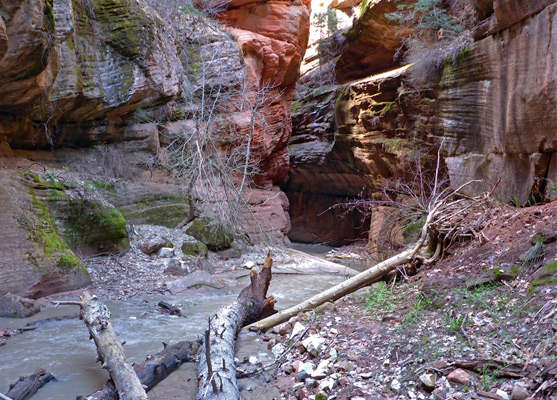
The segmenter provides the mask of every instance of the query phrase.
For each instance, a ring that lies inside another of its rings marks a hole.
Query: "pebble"
[[[305,331],[306,329],[306,327],[302,324],[300,322],[296,322],[294,325],[294,326],[291,333],[290,338],[292,338]]]
[[[468,383],[471,379],[472,377],[469,373],[464,370],[460,368],[458,368],[450,373],[447,377],[448,380],[455,383],[464,385]]]
[[[419,376],[420,380],[427,389],[431,389],[435,388],[436,378],[435,374],[429,373],[425,373]]]
[[[528,396],[528,392],[522,387],[517,385],[514,385],[512,389],[511,396],[511,400],[524,400],[529,397]]]

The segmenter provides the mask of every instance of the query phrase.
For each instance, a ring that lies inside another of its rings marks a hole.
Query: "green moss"
[[[122,214],[115,207],[108,206],[99,201],[79,201],[71,200],[68,205],[65,216],[64,223],[64,237],[71,243],[77,245],[82,243],[101,249],[116,251],[127,250],[129,247],[128,235],[126,227],[126,221]]]
[[[149,18],[139,6],[126,0],[95,0],[95,15],[97,19],[103,26],[103,30],[107,36],[107,42],[121,54],[130,59],[137,59],[141,54],[142,45],[147,45],[153,41],[153,27],[154,21]]]
[[[206,257],[208,253],[208,249],[206,245],[203,243],[196,241],[187,241],[183,243],[182,247],[182,251],[185,255]]]
[[[532,283],[532,288],[538,286],[542,286],[557,282],[557,260],[553,260],[547,264],[542,267],[536,274]]]
[[[226,227],[209,217],[200,217],[193,221],[189,228],[185,232],[206,245],[209,250],[215,251],[227,248],[231,245],[234,240],[234,238],[230,232]]]
[[[32,197],[32,203],[35,210],[36,223],[29,227],[30,240],[40,246],[45,257],[51,259],[56,266],[67,271],[83,266],[82,261],[72,252],[67,244],[59,234],[56,224],[50,212],[45,204],[38,200],[33,189],[28,189]],[[32,254],[28,253],[28,260],[36,266],[40,266],[39,257]]]
[[[100,191],[98,190],[114,193],[116,193],[116,186],[114,183],[108,182],[101,180],[86,180],[84,183],[84,187],[89,190],[96,191]]]
[[[83,262],[75,254],[71,253],[67,253],[60,256],[57,266],[62,269],[67,270],[71,270],[75,268],[81,267],[83,266]]]
[[[416,240],[422,229],[425,223],[425,217],[421,216],[422,217],[415,217],[413,221],[405,227],[403,229],[403,235],[406,241],[412,241]]]

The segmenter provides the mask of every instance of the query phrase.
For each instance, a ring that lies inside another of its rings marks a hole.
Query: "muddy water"
[[[75,399],[76,395],[85,395],[104,385],[108,375],[95,363],[96,351],[83,322],[76,318],[55,321],[48,321],[38,325],[35,330],[25,332],[10,338],[5,346],[0,347],[0,393],[6,393],[10,384],[16,381],[20,375],[30,375],[36,368],[41,367],[52,373],[59,380],[48,384],[32,399],[51,400]],[[201,334],[206,324],[206,318],[220,307],[234,300],[241,289],[247,285],[247,277],[239,279],[239,285],[227,290],[210,290],[203,288],[183,296],[156,297],[115,303],[107,301],[107,305],[111,311],[113,326],[120,339],[126,342],[124,349],[132,362],[142,362],[146,355],[158,352],[162,349],[161,342],[172,343],[183,339],[192,340]],[[278,300],[277,307],[282,308],[290,306],[307,297],[341,282],[343,278],[337,276],[319,275],[274,275],[269,292]],[[71,316],[76,314],[76,306],[66,306],[55,309],[46,309],[31,320],[0,319],[0,328],[22,326],[31,321],[48,318],[54,315],[66,315]],[[180,306],[186,318],[161,315],[153,310],[160,299]]]

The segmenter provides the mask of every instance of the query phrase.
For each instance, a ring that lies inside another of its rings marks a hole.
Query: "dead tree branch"
[[[115,386],[120,400],[146,400],[147,396],[143,387],[139,379],[134,370],[128,361],[121,344],[114,331],[110,322],[110,313],[107,307],[95,296],[90,296],[86,290],[81,298],[80,309],[81,307],[81,317],[88,329],[91,337],[94,341],[97,348],[98,355],[98,359],[102,364],[102,368],[107,369]]]
[[[269,252],[260,274],[253,270],[250,275],[251,282],[249,286],[243,289],[235,302],[220,309],[214,316],[209,319],[208,329],[205,333],[204,348],[201,353],[198,372],[199,388],[197,396],[197,400],[238,400],[240,396],[236,381],[236,370],[234,362],[235,348],[235,341],[238,333],[243,325],[255,321],[261,317],[274,313],[274,301],[272,297],[266,298],[267,291],[272,277],[272,259]]]
[[[42,387],[47,383],[53,380],[56,380],[55,377],[41,368],[38,368],[32,375],[28,376],[20,377],[18,381],[10,386],[9,390],[6,396],[0,394],[0,398],[11,400],[25,400],[29,399]]]
[[[409,263],[418,257],[420,250],[428,243],[430,236],[439,228],[436,222],[448,212],[454,210],[454,205],[459,204],[460,200],[457,196],[461,189],[476,181],[471,181],[452,191],[444,191],[445,196],[439,196],[435,202],[430,204],[428,213],[418,241],[410,248],[384,261],[336,286],[314,296],[297,305],[281,311],[272,316],[252,324],[247,327],[249,330],[258,331],[264,331],[285,321],[299,313],[310,310],[328,301],[333,301],[338,299],[378,280],[401,265]]]

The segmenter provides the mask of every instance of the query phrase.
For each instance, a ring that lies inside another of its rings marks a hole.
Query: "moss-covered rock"
[[[234,240],[234,238],[229,229],[213,219],[209,217],[200,217],[193,221],[186,231],[186,233],[192,236],[196,239],[205,244],[209,250],[214,251],[229,248]]]
[[[538,286],[542,286],[553,283],[557,282],[557,261],[553,260],[547,264],[540,268],[540,269],[536,274],[532,283],[532,287]]]
[[[208,248],[205,244],[198,241],[185,241],[182,246],[182,251],[185,255],[194,256],[199,256],[203,257],[207,256],[208,252]]]
[[[73,199],[68,202],[68,206],[64,218],[64,236],[69,243],[78,246],[82,244],[92,247],[97,250],[119,252],[129,249],[129,244],[128,233],[126,227],[126,221],[122,214],[113,206],[101,200],[77,200]]]

